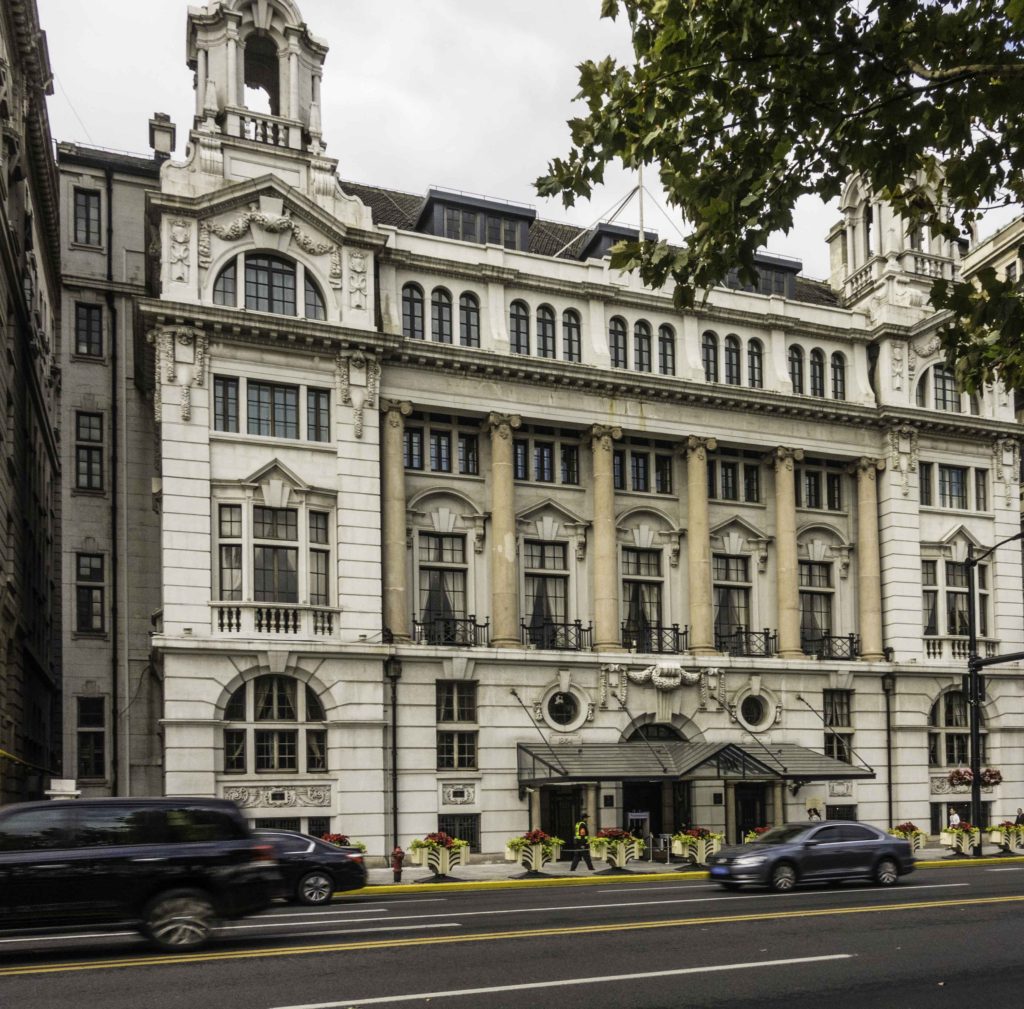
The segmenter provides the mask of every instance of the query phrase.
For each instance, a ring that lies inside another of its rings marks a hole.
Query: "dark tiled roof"
[[[57,159],[60,164],[70,162],[104,168],[108,167],[128,173],[158,176],[163,160],[152,156],[134,155],[129,153],[79,145],[75,143],[60,142],[57,147]]]
[[[816,280],[798,275],[795,279],[795,300],[802,302],[834,307],[840,306],[840,300],[838,295],[827,282]]]
[[[538,219],[533,222],[530,228],[530,252],[540,255],[553,256],[577,260],[588,230],[576,226]]]
[[[343,191],[361,200],[372,211],[375,224],[395,227],[405,230],[412,230],[418,217],[419,211],[424,201],[424,197],[399,191],[370,186],[342,180],[340,184]]]

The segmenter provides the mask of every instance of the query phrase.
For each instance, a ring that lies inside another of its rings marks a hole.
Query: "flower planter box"
[[[624,868],[629,861],[640,858],[644,850],[644,842],[634,839],[589,838],[588,841],[592,856],[596,859],[609,861],[614,868]]]
[[[552,861],[557,861],[560,855],[561,845],[548,843],[536,843],[523,846],[518,853],[514,852],[513,861],[517,861],[528,871],[538,871],[545,865]]]
[[[712,855],[722,848],[722,838],[713,836],[709,837],[695,837],[689,836],[679,837],[673,836],[672,843],[672,854],[691,859],[697,864],[706,864]]]
[[[971,851],[973,847],[981,844],[981,830],[976,828],[970,831],[963,830],[957,831],[944,831],[940,833],[940,843],[951,848],[952,850],[967,853]]]
[[[952,848],[956,846],[955,836],[953,832],[947,831],[940,831],[939,838],[940,845]]]
[[[685,841],[673,837],[671,848],[672,854],[681,857],[689,857],[692,847],[697,838],[689,838]]]

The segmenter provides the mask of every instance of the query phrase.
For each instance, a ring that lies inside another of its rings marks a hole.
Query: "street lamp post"
[[[971,762],[971,824],[978,829],[979,843],[973,847],[974,857],[980,857],[982,853],[981,837],[982,823],[981,792],[981,751],[980,711],[982,700],[980,671],[987,666],[1024,659],[1024,652],[1016,652],[982,658],[978,653],[976,603],[975,590],[975,573],[977,565],[1001,546],[1024,538],[1024,530],[1004,539],[975,556],[973,544],[968,542],[966,560],[968,591],[968,683],[967,698],[969,711]]]

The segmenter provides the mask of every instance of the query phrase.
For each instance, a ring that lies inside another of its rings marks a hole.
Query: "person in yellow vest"
[[[570,871],[575,871],[581,859],[585,861],[588,868],[593,871],[594,867],[588,842],[589,831],[587,822],[589,818],[587,813],[583,813],[574,828],[574,838],[575,848],[571,864]]]

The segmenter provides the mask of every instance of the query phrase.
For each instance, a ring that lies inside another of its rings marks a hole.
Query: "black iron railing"
[[[854,634],[842,635],[815,635],[801,634],[801,649],[805,654],[824,659],[856,659],[860,653],[859,636]]]
[[[467,617],[427,617],[422,620],[413,619],[413,642],[426,644],[463,647],[484,646],[489,643],[489,621],[481,624],[476,622],[474,614]]]
[[[767,628],[759,631],[750,630],[742,626],[738,626],[732,631],[715,631],[715,646],[717,650],[733,656],[758,657],[769,657],[776,654],[778,649],[778,635]]]
[[[583,626],[580,620],[572,622],[561,622],[545,621],[534,624],[521,623],[521,639],[523,644],[543,649],[574,651],[588,650],[592,648],[592,625]]]
[[[679,654],[685,652],[688,646],[688,627],[680,628],[678,624],[667,626],[657,625],[640,627],[624,622],[621,626],[621,641],[622,647],[641,653],[664,653]]]

